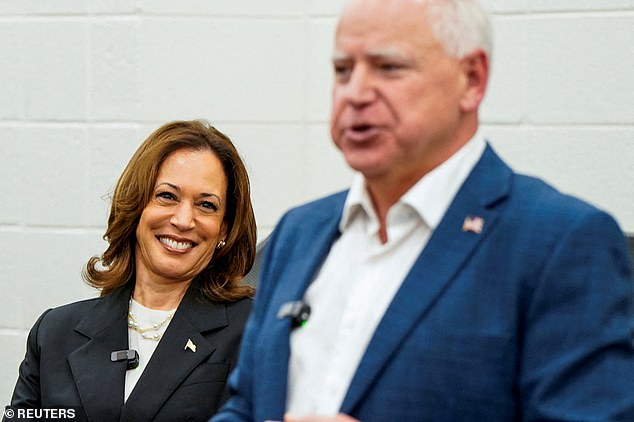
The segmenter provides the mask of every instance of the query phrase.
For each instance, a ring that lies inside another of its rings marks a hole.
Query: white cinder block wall
[[[0,401],[8,402],[24,352],[26,333],[39,314],[47,308],[96,294],[81,282],[80,271],[88,258],[104,249],[102,236],[108,209],[108,193],[137,145],[155,128],[167,120],[206,118],[230,136],[243,154],[252,177],[253,197],[261,238],[269,233],[282,212],[291,206],[347,186],[351,175],[329,140],[327,125],[331,79],[329,61],[335,17],[344,0],[78,0],[32,1],[0,0],[0,178],[2,197],[0,213]],[[492,79],[483,112],[484,130],[496,149],[518,170],[534,174],[613,213],[625,231],[634,231],[634,0],[490,0],[485,3],[493,13],[496,43]]]

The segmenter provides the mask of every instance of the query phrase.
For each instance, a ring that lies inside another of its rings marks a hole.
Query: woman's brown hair
[[[101,290],[102,296],[128,283],[134,283],[136,230],[142,212],[150,200],[161,165],[169,155],[178,150],[187,149],[210,151],[218,157],[222,164],[227,180],[227,204],[225,218],[228,229],[225,246],[216,250],[210,263],[193,281],[194,285],[205,298],[216,301],[233,301],[253,295],[253,288],[240,284],[241,279],[251,268],[255,259],[256,225],[250,198],[250,187],[248,175],[244,164],[231,140],[225,135],[203,120],[188,121],[176,121],[165,124],[152,133],[139,147],[124,170],[114,189],[107,229],[103,238],[110,244],[104,253],[89,260],[83,272],[84,279],[88,284]]]

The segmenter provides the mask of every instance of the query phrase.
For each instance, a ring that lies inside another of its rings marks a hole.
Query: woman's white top
[[[137,351],[139,356],[139,364],[137,368],[126,371],[124,402],[126,401],[142,374],[157,346],[160,341],[153,340],[144,338],[140,333],[128,327],[128,334],[129,348]],[[150,330],[146,334],[153,334],[158,333],[162,337],[172,319],[165,321],[168,317],[170,313],[173,315],[176,309],[170,310],[157,310],[144,307],[133,299],[131,299],[129,311],[141,328],[151,327],[155,324],[159,324],[164,321],[158,330]]]

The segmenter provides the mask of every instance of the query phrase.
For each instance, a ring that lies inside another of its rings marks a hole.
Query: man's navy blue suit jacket
[[[560,193],[539,180],[513,173],[488,146],[410,271],[379,324],[348,389],[340,411],[364,421],[526,421],[546,420],[571,421],[634,421],[634,292],[630,261],[624,236],[612,217],[586,203]],[[339,234],[338,225],[347,193],[343,192],[289,211],[283,218],[269,240],[262,265],[259,289],[243,340],[239,364],[229,380],[235,395],[213,421],[282,420],[285,409],[291,321],[277,318],[278,308],[287,302],[301,299]],[[485,222],[481,233],[461,229],[467,216],[481,217]]]

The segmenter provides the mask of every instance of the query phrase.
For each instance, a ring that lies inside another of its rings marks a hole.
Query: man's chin
[[[356,160],[358,161],[347,160],[348,165],[355,171],[360,173],[367,179],[377,179],[381,177],[385,172],[381,163],[374,160]]]

